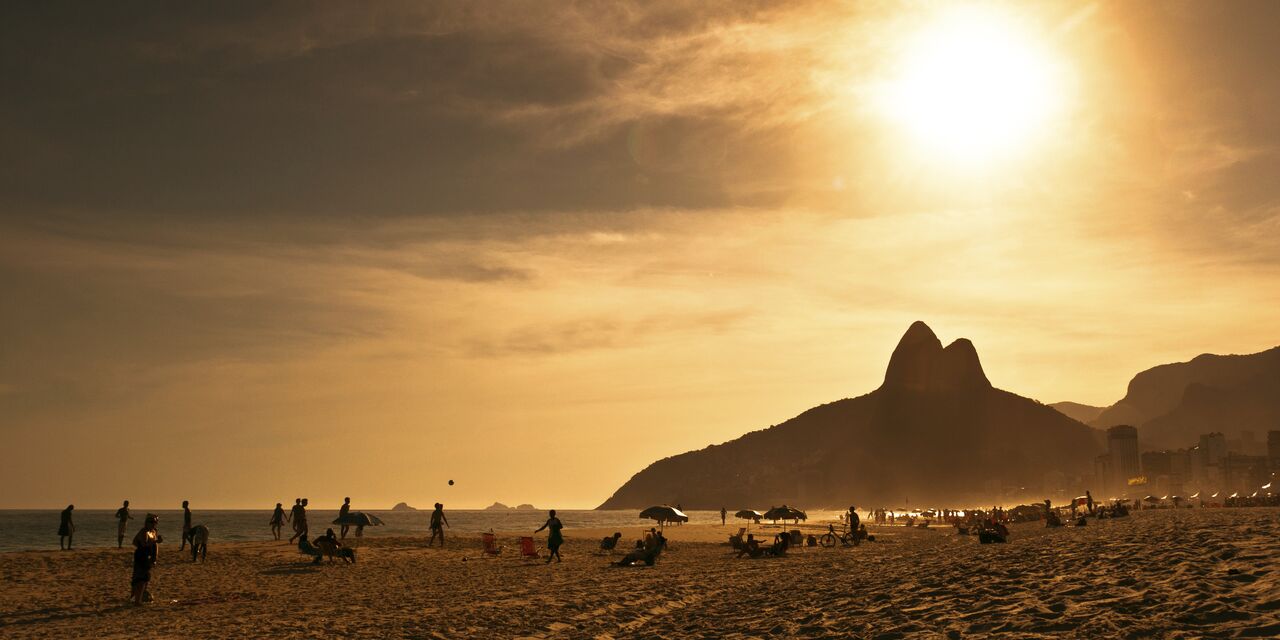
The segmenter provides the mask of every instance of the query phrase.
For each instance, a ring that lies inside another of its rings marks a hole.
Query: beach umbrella
[[[666,522],[688,522],[689,518],[681,511],[668,505],[655,505],[644,510],[638,515],[642,519],[651,519],[657,521],[660,527],[664,526]]]
[[[735,518],[744,519],[748,521],[748,529],[752,521],[757,522],[764,516],[759,511],[744,509],[735,513]]]
[[[781,520],[807,520],[807,514],[800,510],[783,505],[783,506],[772,508],[763,515],[763,518],[774,521]]]
[[[359,511],[351,512],[334,520],[331,524],[338,525],[355,526],[359,527],[366,526],[380,526],[384,524],[377,516],[372,515]]]

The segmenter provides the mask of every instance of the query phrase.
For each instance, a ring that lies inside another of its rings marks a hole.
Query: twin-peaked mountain
[[[945,347],[925,323],[913,323],[892,354],[882,386],[868,394],[815,407],[785,422],[726,443],[660,460],[632,477],[599,508],[641,508],[666,502],[696,509],[759,507],[785,503],[811,507],[892,506],[977,503],[989,500],[999,487],[1041,487],[1047,472],[1088,473],[1101,448],[1095,431],[1038,402],[991,387],[972,343],[962,338]]]

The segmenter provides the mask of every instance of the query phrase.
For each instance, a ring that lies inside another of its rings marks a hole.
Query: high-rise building
[[[1214,466],[1221,465],[1222,459],[1226,457],[1226,436],[1214,430],[1212,434],[1201,434],[1201,444],[1199,444],[1199,452],[1201,452],[1201,458],[1206,466]]]
[[[1242,430],[1240,433],[1240,445],[1239,452],[1248,455],[1257,455],[1260,444],[1257,440],[1256,433],[1251,430]]]
[[[1095,458],[1095,477],[1094,481],[1099,497],[1114,497],[1117,493],[1117,489],[1114,484],[1114,479],[1110,462],[1111,459],[1109,454],[1101,454]]]
[[[1124,494],[1128,493],[1129,481],[1141,477],[1140,456],[1137,431],[1135,427],[1127,425],[1113,426],[1107,430],[1107,442],[1114,482],[1117,492]]]
[[[1214,432],[1200,435],[1197,450],[1199,457],[1199,464],[1202,469],[1201,488],[1216,489],[1223,487],[1222,465],[1227,455],[1227,444],[1225,435],[1219,432]]]
[[[1268,430],[1267,444],[1268,456],[1270,467],[1273,471],[1280,471],[1280,430]]]

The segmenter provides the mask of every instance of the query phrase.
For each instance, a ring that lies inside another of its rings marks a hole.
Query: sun
[[[907,40],[892,76],[880,93],[880,107],[886,117],[902,128],[917,151],[928,157],[949,162],[981,164],[1011,157],[1025,150],[1045,134],[1046,127],[1063,106],[1063,65],[1037,37],[1035,29],[1013,17],[989,9],[956,9],[940,15]]]

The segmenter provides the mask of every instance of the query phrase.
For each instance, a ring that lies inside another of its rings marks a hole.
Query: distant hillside
[[[1089,423],[1096,419],[1107,408],[1101,407],[1097,407],[1068,401],[1064,402],[1053,403],[1048,405],[1063,414],[1077,421],[1084,423]]]
[[[1218,430],[1233,436],[1243,430],[1254,430],[1263,438],[1267,430],[1280,428],[1280,346],[1263,352],[1249,355],[1200,355],[1188,362],[1161,365],[1137,374],[1130,383],[1125,397],[1091,421],[1092,425],[1103,428],[1122,423],[1138,425],[1142,447],[1182,447],[1194,444],[1202,433]]]
[[[600,508],[640,508],[654,504],[679,503],[691,509],[764,507],[785,502],[809,507],[867,505],[927,504],[931,501],[973,501],[989,499],[986,487],[993,482],[1016,486],[1040,486],[1047,472],[1087,473],[1100,447],[1093,430],[1047,406],[990,386],[972,343],[959,339],[944,348],[928,326],[918,321],[907,330],[892,355],[882,387],[868,394],[815,407],[784,423],[724,443],[657,461],[626,482]]]

